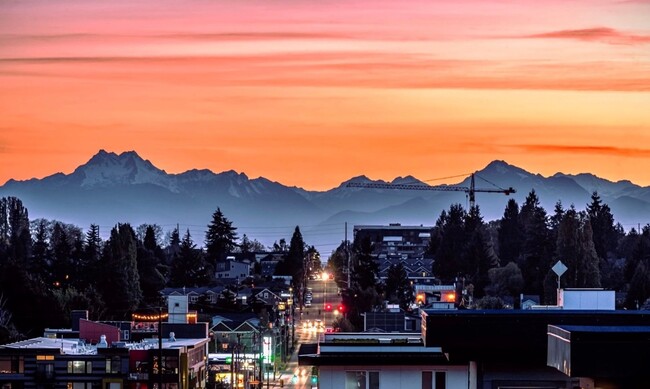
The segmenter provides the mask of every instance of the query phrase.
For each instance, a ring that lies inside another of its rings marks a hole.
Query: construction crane
[[[460,191],[468,193],[470,209],[475,206],[475,192],[494,193],[502,193],[506,195],[509,195],[516,192],[515,188],[510,187],[506,189],[500,188],[496,189],[488,188],[475,188],[475,173],[470,174],[470,187],[460,186],[449,186],[445,185],[433,186],[422,184],[402,184],[380,183],[369,183],[349,182],[346,187],[372,188],[375,189],[396,189],[419,190],[450,191]],[[490,182],[484,179],[486,182]]]

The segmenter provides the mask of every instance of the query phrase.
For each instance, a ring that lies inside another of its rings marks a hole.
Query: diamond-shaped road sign
[[[566,265],[565,265],[560,261],[558,261],[552,268],[552,269],[558,276],[559,277],[568,269]]]

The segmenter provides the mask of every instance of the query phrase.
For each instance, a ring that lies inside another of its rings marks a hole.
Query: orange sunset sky
[[[358,174],[385,180],[409,174],[423,180],[473,172],[497,158],[542,175],[589,172],[611,180],[629,179],[639,185],[650,186],[650,0],[597,0],[493,0],[405,0],[186,0],[180,1],[106,0],[0,0],[0,182],[71,172],[101,149],[116,152],[133,150],[170,174],[205,167],[215,172],[232,170],[314,190],[327,190]]]

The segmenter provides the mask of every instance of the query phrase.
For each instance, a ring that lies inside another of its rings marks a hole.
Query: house
[[[223,298],[223,293],[226,286],[217,286],[213,287],[190,287],[172,288],[168,287],[161,290],[160,293],[163,298],[167,301],[170,296],[187,296],[189,303],[193,304],[203,300],[210,303],[215,304],[217,303],[219,299]]]
[[[251,275],[251,263],[246,260],[240,262],[236,260],[231,255],[224,261],[217,262],[215,275],[217,279],[226,278],[231,278],[244,279]]]
[[[522,294],[521,293],[520,298],[521,309],[531,309],[535,306],[539,305],[540,303],[540,296],[538,295],[528,295]]]

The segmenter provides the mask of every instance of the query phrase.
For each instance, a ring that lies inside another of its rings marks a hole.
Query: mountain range
[[[13,196],[20,198],[28,210],[30,219],[44,218],[77,225],[85,230],[92,224],[97,224],[104,239],[117,223],[130,223],[135,227],[143,223],[158,224],[167,232],[178,226],[183,235],[188,228],[195,243],[201,246],[213,212],[219,207],[236,228],[240,238],[244,234],[268,246],[283,238],[289,242],[294,229],[299,226],[306,244],[315,246],[324,259],[347,237],[352,240],[353,225],[399,223],[403,225],[434,225],[441,212],[456,202],[468,208],[467,194],[462,191],[401,190],[348,187],[348,182],[379,183],[364,176],[354,177],[327,191],[310,191],[296,187],[289,187],[262,177],[253,179],[232,170],[218,173],[207,170],[191,170],[178,174],[168,174],[133,151],[118,154],[102,150],[70,174],[59,173],[40,179],[10,180],[0,187],[0,197]],[[476,201],[486,222],[501,218],[508,200],[512,196],[520,205],[533,188],[547,212],[552,213],[556,202],[560,200],[566,209],[572,204],[579,210],[585,209],[594,190],[612,210],[615,220],[627,230],[650,223],[650,187],[642,187],[629,181],[612,182],[588,173],[574,175],[558,173],[548,177],[532,173],[497,159],[475,173],[477,188],[514,188],[517,192],[507,196],[502,193],[476,193]],[[424,183],[411,176],[395,178],[391,183]],[[470,182],[468,177],[454,186],[468,187]]]

